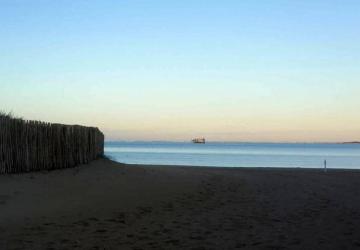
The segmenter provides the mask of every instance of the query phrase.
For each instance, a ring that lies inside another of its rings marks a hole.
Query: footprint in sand
[[[8,200],[10,200],[11,197],[7,195],[0,195],[0,205],[5,205],[6,204]]]

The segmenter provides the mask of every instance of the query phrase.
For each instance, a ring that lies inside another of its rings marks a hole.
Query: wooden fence
[[[74,125],[74,126],[33,121],[28,121],[11,117],[0,113],[0,174],[9,173],[16,173],[43,170],[59,169],[73,167],[77,165],[87,163],[104,155],[104,134],[97,128]]]

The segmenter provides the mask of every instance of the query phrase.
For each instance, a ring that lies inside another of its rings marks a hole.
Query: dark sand
[[[341,171],[331,170],[327,173],[317,170],[291,169],[246,169],[142,166],[121,165],[107,160],[98,160],[89,165],[71,169],[6,176],[0,176],[0,249],[176,249],[360,249],[360,171]]]

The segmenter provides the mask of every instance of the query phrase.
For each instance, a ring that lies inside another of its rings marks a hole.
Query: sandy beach
[[[13,175],[4,175],[0,177],[0,249],[172,249],[346,249],[360,249],[360,171],[340,170],[330,170],[326,173],[320,170],[300,169],[262,169],[155,166],[125,165],[102,159],[78,168]]]

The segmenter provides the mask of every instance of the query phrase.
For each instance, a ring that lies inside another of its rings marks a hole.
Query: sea
[[[122,163],[133,164],[197,166],[222,167],[266,167],[289,168],[324,168],[324,161],[326,160],[328,169],[360,169],[360,144],[305,143],[241,143],[209,142],[205,144],[196,144],[189,142],[143,142],[109,141],[105,143],[105,154],[112,160]]]

